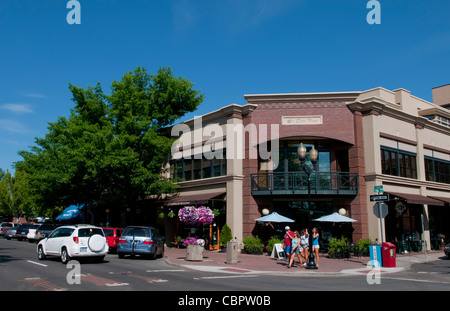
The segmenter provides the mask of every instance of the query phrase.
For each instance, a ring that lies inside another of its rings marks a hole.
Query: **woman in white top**
[[[301,255],[305,260],[305,265],[308,260],[309,242],[309,238],[308,229],[303,229],[302,232],[301,236],[300,245],[303,251],[302,250]]]
[[[301,251],[300,241],[301,241],[299,232],[297,231],[294,232],[294,237],[292,240],[292,254],[290,258],[290,262],[289,263],[288,268],[291,268],[294,258],[295,254],[296,255],[300,262],[300,266],[298,267],[302,268],[303,266],[302,259],[300,255]]]

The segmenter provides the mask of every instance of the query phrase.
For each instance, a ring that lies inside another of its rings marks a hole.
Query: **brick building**
[[[242,106],[233,104],[173,127],[172,135],[179,138],[169,164],[172,177],[182,179],[178,195],[166,201],[162,210],[176,210],[184,205],[203,204],[220,210],[217,227],[227,223],[238,240],[250,235],[267,237],[277,233],[274,229],[253,220],[274,211],[296,220],[292,227],[298,230],[308,227],[311,220],[338,211],[358,221],[346,225],[313,223],[321,228],[323,243],[332,236],[345,235],[355,242],[364,237],[381,240],[400,241],[409,238],[427,240],[427,247],[433,246],[438,235],[450,235],[448,227],[450,195],[450,112],[445,105],[448,86],[433,89],[433,96],[439,97],[440,106],[415,97],[402,88],[394,91],[378,88],[360,92],[347,92],[244,95],[247,104]],[[374,203],[369,200],[375,186],[382,185],[391,198],[387,203],[389,214],[381,223],[374,213]],[[313,173],[308,177],[299,160],[297,149],[301,142],[309,151],[313,148],[318,151],[318,160]],[[175,229],[173,221],[166,224],[166,239],[170,237]],[[424,217],[424,232],[420,229],[419,218]],[[308,179],[310,188],[310,205],[308,198]]]

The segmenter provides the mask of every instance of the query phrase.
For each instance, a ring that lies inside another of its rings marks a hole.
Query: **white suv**
[[[73,258],[76,257],[95,257],[100,262],[103,260],[109,249],[107,242],[102,229],[98,227],[90,225],[69,225],[59,227],[52,232],[49,236],[38,243],[37,248],[38,259],[43,260],[49,255],[60,256],[63,264],[65,264]]]

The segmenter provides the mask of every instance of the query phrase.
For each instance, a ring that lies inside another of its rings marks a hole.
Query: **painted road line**
[[[247,278],[258,277],[258,275],[235,275],[231,276],[216,276],[206,277],[194,278],[195,280],[199,280],[216,279],[223,279],[240,278]]]
[[[115,282],[117,281],[113,280],[96,276],[89,274],[85,274],[87,275],[82,274],[81,277],[81,281],[83,282],[87,282],[92,283],[98,286],[107,286],[111,287],[120,286],[128,286],[129,284],[130,283]]]
[[[27,260],[27,262],[37,265],[45,267],[48,267],[48,265],[36,262],[29,260]]]
[[[167,272],[184,272],[187,270],[169,269],[159,269],[155,270],[146,270],[146,272],[150,273]]]

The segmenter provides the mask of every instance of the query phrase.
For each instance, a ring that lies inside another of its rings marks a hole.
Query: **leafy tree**
[[[44,138],[37,138],[30,151],[20,151],[23,161],[17,162],[15,167],[24,171],[33,196],[38,205],[51,207],[100,202],[113,205],[128,206],[149,195],[158,195],[175,192],[176,185],[162,177],[162,165],[170,153],[173,139],[162,134],[164,129],[188,112],[193,112],[203,100],[203,95],[193,88],[193,83],[184,78],[176,78],[169,67],[160,68],[155,75],[151,75],[142,67],[123,75],[121,80],[112,82],[111,94],[105,94],[100,84],[84,89],[70,84],[69,88],[72,93],[74,105],[68,117],[59,117],[57,121],[49,124],[48,131]]]
[[[3,178],[0,179],[0,213],[13,216],[19,217],[23,215],[33,215],[32,203],[29,196],[24,176],[22,171],[16,171],[15,176],[12,176],[10,172],[6,171],[7,172],[3,174]]]

